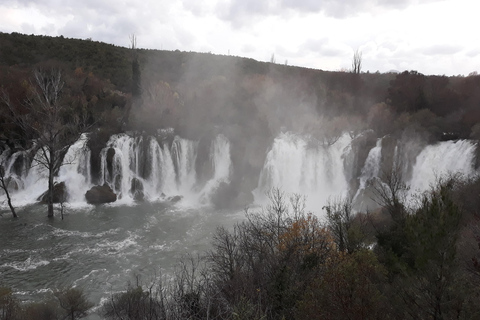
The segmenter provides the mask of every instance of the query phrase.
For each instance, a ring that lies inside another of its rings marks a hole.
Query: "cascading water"
[[[351,140],[347,134],[343,135],[333,145],[325,145],[309,146],[308,138],[291,133],[282,133],[275,139],[271,149],[267,155],[265,163],[260,175],[258,187],[254,192],[256,203],[265,203],[265,194],[273,188],[279,188],[287,193],[298,193],[307,197],[307,207],[311,208],[318,212],[330,197],[343,196],[349,190],[345,175],[343,163],[344,153]]]
[[[174,166],[176,170],[177,190],[179,194],[188,197],[194,197],[194,189],[196,181],[196,176],[195,163],[197,155],[197,149],[198,143],[184,139],[176,136],[173,141],[171,149],[171,153]]]
[[[88,138],[86,134],[82,134],[79,140],[70,147],[63,160],[63,164],[60,168],[57,181],[64,181],[66,186],[68,197],[67,201],[71,204],[84,204],[84,194],[91,186],[91,172],[90,163],[91,151],[86,145]]]
[[[100,184],[107,183],[117,195],[118,199],[123,199],[124,203],[126,201],[132,200],[131,190],[132,180],[135,178],[141,181],[142,179],[139,171],[140,165],[139,152],[143,142],[143,137],[132,137],[126,134],[118,134],[111,137],[107,143],[107,146],[101,151],[101,175]],[[110,151],[113,150],[113,157],[111,156]]]
[[[19,151],[12,154],[11,148],[6,148],[0,156],[0,164],[3,165],[5,178],[7,176],[10,180],[9,187],[8,185],[9,190],[16,190],[24,188],[24,181],[28,173],[26,160],[27,156],[27,151]],[[18,164],[19,168],[15,169],[16,164]]]
[[[440,142],[436,144],[425,147],[421,153],[417,157],[413,168],[411,181],[409,183],[410,189],[410,193],[420,192],[428,190],[431,185],[435,183],[437,179],[449,174],[460,174],[466,177],[470,177],[476,174],[474,166],[474,161],[476,152],[477,144],[468,140],[459,140],[457,141],[450,141]]]
[[[36,201],[41,194],[46,191],[47,185],[47,173],[45,167],[38,163],[42,158],[40,149],[35,155],[30,168],[29,167],[30,160],[28,155],[31,154],[32,150],[27,150],[25,151],[18,151],[13,154],[4,162],[5,172],[5,177],[10,178],[10,194],[12,198],[12,202],[17,206],[22,206],[30,204]]]
[[[175,136],[170,147],[167,142],[159,143],[155,137],[148,137],[147,143],[143,137],[132,137],[126,134],[113,135],[101,153],[101,177],[100,184],[107,183],[117,195],[121,203],[127,203],[134,200],[134,194],[133,185],[140,185],[145,199],[151,201],[160,200],[180,195],[189,203],[194,204],[199,202],[208,203],[211,195],[218,187],[221,182],[228,182],[231,167],[230,150],[230,144],[224,135],[220,135],[211,143],[210,158],[213,164],[214,171],[213,176],[204,186],[198,185],[195,163],[197,158],[198,143]]]
[[[218,135],[212,144],[210,153],[211,155],[212,165],[214,170],[214,174],[213,178],[208,181],[205,185],[201,193],[200,197],[202,202],[208,202],[211,196],[215,190],[219,187],[221,183],[229,183],[230,173],[231,175],[232,166],[230,154],[230,143],[227,138],[223,135]]]
[[[359,187],[353,199],[354,206],[358,209],[367,209],[368,205],[367,203],[369,199],[366,198],[365,191],[371,179],[378,178],[381,165],[382,145],[382,139],[378,139],[375,147],[372,148],[369,152],[364,165],[361,171],[361,175],[359,178]]]
[[[178,195],[183,196],[186,202],[193,205],[209,203],[218,188],[224,183],[229,184],[233,170],[230,154],[231,144],[225,136],[219,134],[210,145],[211,176],[200,183],[197,179],[196,167],[198,142],[183,139],[177,136],[169,144],[166,140],[160,141],[156,137],[133,136],[119,134],[111,137],[101,154],[101,172],[99,184],[108,183],[117,194],[121,205],[136,201],[135,192],[140,190],[144,199],[148,201],[164,200]],[[307,196],[307,205],[318,213],[329,197],[346,196],[351,192],[345,173],[345,154],[350,148],[351,138],[346,134],[332,145],[322,145],[307,137],[289,133],[282,133],[275,140],[267,155],[254,195],[256,203],[263,204],[266,200],[265,194],[275,186],[288,193],[297,193]],[[407,184],[411,193],[427,190],[441,174],[459,173],[469,177],[475,174],[474,162],[477,145],[471,140],[441,142],[424,148],[413,161],[414,156],[406,157],[410,150],[403,148],[401,152],[395,147],[395,160],[400,152],[405,158],[410,158]],[[11,177],[10,188],[13,202],[18,206],[34,203],[47,187],[47,174],[41,165],[29,166],[29,150],[14,152],[5,146],[0,157],[7,177]],[[81,205],[85,204],[84,194],[91,186],[90,152],[86,145],[87,136],[83,135],[69,150],[55,180],[59,182],[65,181],[69,197],[68,202]],[[354,203],[361,210],[363,201],[372,196],[364,193],[370,180],[379,176],[382,165],[382,139],[379,139],[368,155],[361,171],[358,181]],[[5,195],[0,194],[0,201],[4,202]]]
[[[175,169],[170,151],[166,143],[161,147],[155,138],[150,139],[151,172],[148,191],[149,194],[177,194]]]

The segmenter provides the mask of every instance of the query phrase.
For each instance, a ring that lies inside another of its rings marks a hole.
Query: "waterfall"
[[[353,198],[353,203],[357,209],[367,209],[369,201],[368,196],[364,195],[369,182],[373,179],[379,177],[379,173],[381,165],[382,153],[382,139],[377,139],[376,146],[372,148],[369,152],[364,165],[361,171],[361,175],[359,178],[359,186],[357,191]]]
[[[176,177],[175,170],[169,148],[165,142],[162,148],[157,140],[152,137],[150,140],[150,147],[151,167],[150,176],[147,181],[149,186],[148,190],[148,194],[152,195],[171,194],[178,194],[176,186]]]
[[[230,154],[230,143],[227,138],[223,135],[218,135],[212,143],[210,150],[210,155],[214,172],[213,176],[205,185],[201,193],[201,199],[208,202],[214,191],[223,183],[229,183],[229,180],[232,168],[232,164]]]
[[[177,188],[178,193],[185,196],[193,196],[193,191],[196,181],[196,176],[195,163],[197,155],[197,142],[190,141],[176,136],[172,144],[171,153],[176,172]]]
[[[252,191],[255,203],[266,204],[266,193],[276,187],[287,193],[298,193],[307,197],[307,208],[319,213],[330,197],[345,196],[355,191],[354,204],[360,211],[373,204],[369,181],[379,177],[382,168],[387,168],[397,160],[403,165],[402,170],[408,173],[406,184],[410,187],[410,193],[427,190],[441,175],[458,173],[468,177],[477,174],[474,166],[477,144],[468,140],[439,142],[425,147],[409,148],[408,143],[391,140],[378,139],[375,146],[368,153],[361,170],[353,170],[347,162],[352,156],[351,139],[348,134],[342,135],[335,143],[328,145],[319,142],[311,137],[288,132],[276,137],[267,153],[264,164],[259,176],[256,189]],[[122,134],[112,135],[100,154],[100,175],[99,184],[108,184],[117,195],[120,204],[129,204],[139,200],[152,201],[163,201],[182,195],[184,204],[192,205],[207,204],[216,201],[216,196],[224,197],[226,193],[216,192],[232,182],[234,170],[231,157],[231,142],[221,133],[209,143],[202,144],[202,157],[198,156],[200,146],[199,142],[175,136],[170,141],[151,136]],[[15,151],[4,145],[0,157],[0,161],[5,169],[5,175],[11,178],[9,188],[14,204],[20,206],[34,203],[47,188],[47,174],[45,168],[39,164],[30,166],[30,162],[36,163],[35,158],[41,157],[40,150],[31,161],[33,150]],[[81,205],[85,204],[85,193],[92,185],[90,162],[91,153],[86,145],[87,135],[82,135],[78,141],[69,148],[55,182],[65,182],[69,197],[68,202]],[[200,159],[211,162],[207,170],[201,171]],[[0,191],[0,204],[5,207],[5,195]],[[357,177],[349,173],[347,182],[347,172],[361,172]],[[236,192],[238,184],[229,191]],[[246,193],[251,190],[239,190]]]
[[[14,153],[7,158],[1,159],[5,168],[5,176],[11,178],[11,182],[12,188],[11,192],[12,200],[15,206],[24,206],[35,202],[48,189],[48,178],[47,169],[40,163],[43,159],[42,150],[38,150],[30,164],[29,155],[33,149],[20,151]],[[55,182],[65,182],[69,198],[66,200],[71,203],[84,203],[84,194],[91,184],[90,155],[90,151],[86,146],[87,137],[84,133],[78,141],[71,146],[64,157],[62,165],[59,170],[58,175],[55,179]]]
[[[437,179],[449,174],[459,174],[465,177],[470,177],[476,174],[474,166],[474,161],[476,152],[477,144],[468,140],[459,140],[457,141],[451,141],[439,142],[433,145],[430,145],[424,148],[417,157],[413,166],[412,177],[409,183],[411,194],[428,190],[431,185],[435,183]]]
[[[132,137],[126,134],[119,134],[111,136],[106,146],[101,153],[101,179],[100,184],[107,183],[117,195],[118,199],[123,199],[124,201],[128,201],[132,199],[130,192],[133,178],[140,178],[139,171],[139,163],[140,159],[138,157],[140,151],[139,149],[143,141],[142,137]],[[108,159],[110,150],[114,150],[113,158]]]
[[[8,188],[12,191],[24,188],[24,182],[28,172],[27,167],[27,151],[19,151],[12,153],[12,151],[7,147],[0,156],[0,163],[4,168],[4,174],[6,178],[10,178],[10,182]]]
[[[167,142],[159,143],[155,137],[132,137],[126,134],[119,134],[111,136],[106,146],[101,152],[101,179],[100,184],[107,183],[117,195],[121,203],[128,203],[135,200],[133,186],[141,185],[144,198],[149,201],[155,201],[180,195],[192,204],[198,203],[199,199],[202,203],[209,203],[210,196],[219,186],[221,182],[227,182],[231,168],[230,151],[230,143],[225,136],[219,135],[211,144],[210,157],[215,170],[213,176],[204,186],[198,185],[195,165],[197,157],[198,142],[185,139],[175,135],[170,147]]]
[[[265,194],[273,188],[279,188],[287,193],[296,193],[307,196],[307,206],[318,212],[330,197],[345,195],[348,190],[348,185],[346,180],[343,162],[344,154],[350,142],[350,137],[346,134],[341,137],[333,145],[309,145],[310,138],[291,133],[282,133],[274,140],[273,145],[267,155],[264,166],[261,172],[257,189],[254,191],[255,201],[259,203],[265,203]]]
[[[86,145],[88,138],[86,134],[82,134],[80,138],[68,150],[64,158],[62,166],[61,166],[56,180],[60,182],[64,181],[67,189],[68,197],[67,202],[76,204],[84,202],[84,194],[91,186],[91,172],[90,163],[91,151]]]

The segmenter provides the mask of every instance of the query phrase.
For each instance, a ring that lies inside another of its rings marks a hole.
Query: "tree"
[[[73,110],[73,107],[68,105],[68,101],[62,95],[63,83],[61,70],[52,68],[50,71],[36,70],[32,81],[28,84],[29,90],[27,98],[22,105],[22,110],[15,108],[8,98],[8,96],[4,96],[3,101],[9,107],[13,120],[20,129],[21,136],[17,139],[24,142],[33,139],[37,152],[31,165],[38,165],[47,171],[48,181],[47,201],[48,209],[48,217],[53,217],[54,213],[53,207],[54,199],[54,178],[62,164],[69,147],[78,140],[82,132],[87,129],[86,118],[82,110]]]
[[[58,300],[60,307],[65,310],[66,314],[65,319],[69,318],[69,319],[73,320],[82,318],[86,316],[88,310],[94,305],[90,302],[89,302],[83,290],[76,288],[67,288],[55,292],[55,296]]]
[[[355,74],[360,74],[362,67],[362,52],[361,52],[357,49],[354,53],[352,61],[352,68],[351,72]]]
[[[5,170],[3,166],[4,165],[0,165],[0,188],[3,189],[6,195],[8,204],[13,216],[13,218],[17,218],[18,217],[12,204],[10,195],[8,189],[8,185],[10,181],[10,177],[5,177]]]
[[[132,34],[130,37],[132,56],[132,93],[133,97],[137,98],[140,97],[141,93],[141,78],[140,67],[138,59],[137,44],[137,39],[135,34]]]
[[[411,215],[407,216],[405,233],[408,245],[407,250],[403,257],[408,267],[404,278],[401,282],[408,285],[398,291],[406,305],[406,309],[410,313],[412,318],[433,319],[474,318],[467,314],[469,310],[465,308],[469,303],[468,293],[472,287],[460,272],[460,264],[457,258],[458,241],[462,211],[453,200],[452,193],[455,188],[456,181],[452,180],[440,181],[435,189],[423,195],[420,207]]]
[[[0,287],[0,319],[4,320],[11,319],[16,319],[16,315],[18,314],[19,306],[18,300],[15,298],[10,288],[2,287]]]
[[[406,214],[405,204],[408,188],[404,182],[400,163],[395,161],[390,169],[383,172],[382,179],[378,179],[374,182],[373,187],[374,198],[373,199],[376,203],[385,208],[395,222],[399,223],[404,221]]]
[[[365,224],[366,222],[365,215],[359,213],[355,214],[353,211],[351,199],[345,198],[347,199],[337,199],[329,201],[326,206],[323,207],[327,214],[326,219],[328,229],[334,238],[338,249],[341,252],[352,253],[366,247],[367,237],[365,230]]]

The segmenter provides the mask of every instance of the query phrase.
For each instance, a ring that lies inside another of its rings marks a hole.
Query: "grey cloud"
[[[454,54],[458,52],[462,49],[460,46],[455,45],[443,44],[438,44],[440,45],[435,45],[427,47],[428,48],[423,49],[423,54],[430,55],[447,55]]]
[[[301,51],[308,51],[316,54],[320,56],[332,57],[336,57],[344,55],[346,53],[344,49],[338,47],[334,44],[327,38],[323,38],[315,40],[311,39],[304,43],[301,47]]]
[[[302,49],[310,51],[317,52],[321,50],[327,45],[329,41],[328,38],[323,38],[319,39],[310,39],[305,42],[301,47],[302,47]]]
[[[208,9],[201,1],[195,0],[183,0],[182,3],[184,9],[192,13],[197,16],[203,16],[207,14],[208,13]]]
[[[220,18],[229,22],[235,27],[242,27],[249,24],[252,19],[258,19],[264,16],[286,15],[290,13],[317,13],[322,12],[328,16],[340,19],[358,15],[359,13],[368,12],[374,9],[404,9],[411,5],[418,3],[418,0],[325,0],[321,1],[317,0],[267,0],[263,1],[255,0],[231,0],[227,2],[221,2],[217,7],[217,13]],[[435,2],[444,0],[427,0],[422,2]]]
[[[256,19],[262,16],[268,16],[272,14],[276,9],[273,1],[244,0],[232,0],[226,3],[219,2],[216,7],[216,13],[221,19],[229,22],[235,27],[240,28],[246,25],[250,25],[251,21]]]
[[[255,47],[254,45],[250,44],[246,44],[242,46],[241,51],[241,52],[248,53],[246,54],[254,52],[256,48]]]
[[[36,29],[33,24],[25,23],[24,23],[21,25],[22,33],[28,34],[32,34],[37,33]]]
[[[480,49],[473,49],[475,50],[470,50],[467,52],[466,53],[466,54],[468,57],[473,58],[479,55],[480,55]]]

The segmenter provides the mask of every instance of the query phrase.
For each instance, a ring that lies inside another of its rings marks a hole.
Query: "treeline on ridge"
[[[212,126],[223,126],[247,139],[252,131],[273,136],[282,128],[308,132],[314,130],[316,123],[307,124],[302,117],[311,118],[312,112],[319,118],[326,118],[336,126],[349,129],[375,129],[377,136],[401,131],[413,125],[426,131],[432,141],[448,138],[477,138],[480,133],[480,76],[473,74],[466,77],[426,76],[415,71],[405,71],[401,73],[371,73],[331,72],[257,61],[233,56],[188,52],[138,49],[133,50],[94,41],[54,37],[0,33],[0,85],[19,106],[26,97],[26,86],[35,68],[62,68],[66,85],[66,95],[71,99],[70,104],[76,104],[87,110],[92,121],[111,132],[138,129],[154,132],[160,127],[172,127],[185,136],[198,136],[210,130]],[[139,59],[141,96],[137,99],[132,99],[132,59]]]

